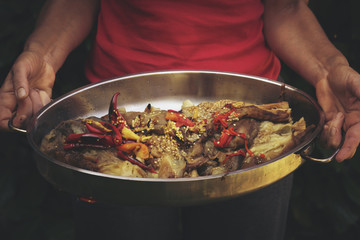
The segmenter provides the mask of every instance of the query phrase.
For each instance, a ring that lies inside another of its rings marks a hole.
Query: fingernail
[[[26,93],[25,89],[23,88],[19,88],[17,91],[17,96],[18,98],[22,98],[25,97]]]

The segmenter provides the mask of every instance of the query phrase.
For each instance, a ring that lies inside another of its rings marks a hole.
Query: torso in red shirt
[[[262,16],[264,9],[261,0],[148,0],[102,0],[99,14],[97,35],[91,55],[86,67],[86,75],[90,81],[94,82],[132,73],[160,70],[211,70],[235,72],[260,76],[276,80],[280,71],[280,63],[272,51],[266,47],[262,30],[263,25]]]

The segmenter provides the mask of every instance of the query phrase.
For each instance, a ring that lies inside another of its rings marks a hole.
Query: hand
[[[326,78],[321,80],[315,85],[317,98],[325,113],[326,121],[321,138],[326,141],[328,146],[336,147],[340,144],[342,135],[341,137],[342,128],[345,132],[345,142],[335,158],[339,162],[351,158],[355,153],[360,141],[360,75],[350,67],[345,65],[341,65],[334,68],[330,71]]]
[[[0,89],[0,130],[8,130],[8,122],[16,110],[16,116],[13,121],[14,126],[20,127],[24,125],[24,123],[44,105],[50,102],[52,89],[55,79],[55,73],[50,64],[46,62],[42,55],[35,52],[25,51],[18,57]]]

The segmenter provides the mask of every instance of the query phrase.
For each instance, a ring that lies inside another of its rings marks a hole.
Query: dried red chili
[[[193,127],[195,124],[183,114],[179,112],[172,110],[168,110],[166,115],[165,118],[166,120],[170,120],[176,122],[176,126],[178,127],[185,126]]]
[[[246,155],[244,151],[242,150],[238,150],[240,151],[237,151],[231,154],[227,155],[223,161],[223,164],[225,164],[227,160],[234,156],[241,155],[245,157]]]
[[[227,112],[220,114],[216,113],[215,115],[216,115],[213,121],[214,123],[217,127],[218,128],[224,129],[228,127],[227,121],[230,115],[234,112],[235,112],[235,108],[230,104],[226,104],[225,106],[226,108],[230,108],[231,110]]]
[[[223,129],[222,133],[220,137],[220,140],[216,141],[216,140],[213,142],[215,147],[223,148],[228,146],[233,137],[234,136],[238,136],[246,140],[246,136],[245,133],[240,133],[236,132],[232,127],[228,129]]]

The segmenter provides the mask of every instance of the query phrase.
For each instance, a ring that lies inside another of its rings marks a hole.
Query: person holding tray
[[[85,72],[90,83],[128,74],[148,71],[197,69],[234,72],[264,77],[277,80],[280,72],[280,59],[315,87],[317,99],[325,112],[326,122],[322,136],[329,146],[338,146],[345,131],[345,141],[335,159],[340,162],[353,156],[360,142],[360,75],[350,67],[346,59],[330,42],[304,0],[196,0],[171,1],[159,0],[126,0],[122,1],[108,0],[53,0],[46,2],[34,31],[29,37],[22,52],[13,65],[0,90],[0,130],[8,131],[8,121],[16,111],[14,126],[21,126],[44,105],[50,102],[56,74],[71,51],[77,47],[88,35],[96,22],[97,28],[96,38],[86,65]],[[179,226],[185,239],[207,239],[241,237],[245,239],[283,239],[292,180],[290,176],[254,193],[225,202],[181,209],[161,207],[157,208],[118,206],[100,204],[90,205],[77,200],[75,214],[79,228],[78,235],[85,239],[122,237],[126,239],[136,239],[143,237],[150,239],[174,239],[180,235]],[[179,212],[183,221],[179,224]]]

